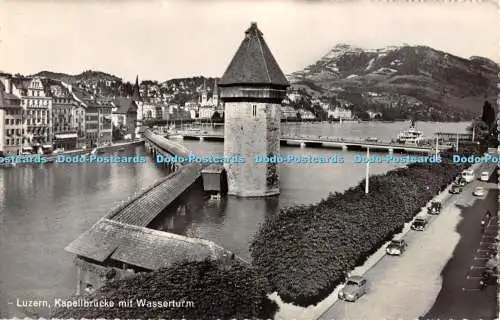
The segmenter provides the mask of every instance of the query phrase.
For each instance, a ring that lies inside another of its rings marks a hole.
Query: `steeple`
[[[208,93],[206,89],[206,79],[204,78],[203,88],[201,98],[201,104],[202,106],[206,106],[208,102]]]
[[[139,86],[138,74],[136,77],[135,85],[134,83],[133,91],[132,100],[137,101],[141,100],[140,99],[140,95]]]
[[[263,37],[263,33],[258,29],[257,25],[254,21],[246,31],[244,38],[239,48],[233,58],[219,83],[220,87],[248,84],[253,85],[268,85],[280,87],[288,87],[289,83],[272,54]]]
[[[212,95],[212,102],[215,107],[217,107],[219,104],[219,99],[217,83],[217,79],[215,79],[214,82],[214,87]]]
[[[217,95],[218,90],[217,85],[217,78],[216,80],[215,78],[214,83],[213,95]]]

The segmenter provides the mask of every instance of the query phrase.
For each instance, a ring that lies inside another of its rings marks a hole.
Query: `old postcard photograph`
[[[0,0],[0,319],[24,318],[91,319],[271,319],[276,320],[499,319],[499,287],[498,168],[500,161],[498,104],[500,100],[500,7],[495,1],[434,1],[156,0],[98,1]]]

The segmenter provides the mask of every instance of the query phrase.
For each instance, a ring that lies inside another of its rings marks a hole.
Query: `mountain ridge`
[[[426,46],[393,46],[377,49],[366,49],[346,44],[338,44],[315,62],[298,71],[288,74],[287,78],[294,87],[300,86],[314,96],[328,95],[341,98],[357,104],[363,109],[376,109],[389,108],[402,98],[410,100],[412,105],[419,105],[425,110],[415,111],[423,116],[431,111],[439,117],[444,116],[449,112],[451,117],[470,118],[480,114],[482,103],[486,100],[496,99],[499,68],[499,64],[485,57],[473,56],[468,59]],[[373,93],[378,99],[366,98],[366,93]],[[380,96],[385,96],[387,101],[381,101]]]

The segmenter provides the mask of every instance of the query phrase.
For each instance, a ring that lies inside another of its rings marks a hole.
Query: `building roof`
[[[128,98],[121,97],[117,97],[113,102],[117,107],[118,109],[113,113],[120,114],[126,114],[130,112],[137,112],[137,107],[136,103],[132,100]]]
[[[219,86],[226,86],[244,84],[289,86],[289,83],[272,54],[263,38],[262,33],[258,28],[256,23],[252,23],[250,27],[245,33],[245,37],[220,81]]]
[[[20,89],[27,89],[31,81],[31,79],[26,77],[13,77],[11,80],[13,85]]]
[[[168,267],[175,262],[184,260],[195,261],[201,261],[207,258],[216,259],[227,256],[228,252],[213,242],[201,239],[197,239],[114,221],[104,218],[96,223],[93,227],[67,246],[65,250],[71,253],[101,262],[109,259],[152,270]]]

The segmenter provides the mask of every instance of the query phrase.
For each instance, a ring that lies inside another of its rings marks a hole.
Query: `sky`
[[[32,74],[44,70],[76,74],[89,69],[107,72],[131,82],[136,78],[162,81],[173,78],[198,76],[217,77],[222,76],[251,22],[256,22],[277,61],[286,74],[300,70],[318,60],[337,44],[342,43],[373,49],[394,45],[425,45],[466,58],[476,54],[500,62],[500,11],[495,2],[470,0],[413,2],[399,1],[361,1],[227,0],[108,0],[104,1],[64,0],[0,0],[0,70],[13,73]]]

